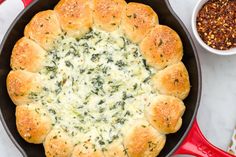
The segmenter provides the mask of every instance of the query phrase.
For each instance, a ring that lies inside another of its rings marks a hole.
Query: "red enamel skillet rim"
[[[196,118],[194,118],[190,124],[188,129],[187,130],[184,135],[185,137],[185,138],[175,151],[174,150],[173,155],[183,154],[187,154],[192,155],[199,157],[233,157],[233,155],[231,155],[216,147],[209,143],[206,139],[202,134],[199,128]],[[33,1],[31,0],[22,0],[24,4],[25,8],[26,7]]]
[[[0,4],[4,2],[4,0],[0,0]]]

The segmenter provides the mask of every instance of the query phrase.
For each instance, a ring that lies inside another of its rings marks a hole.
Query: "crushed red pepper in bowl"
[[[196,23],[198,33],[201,38],[206,44],[215,49],[222,50],[227,50],[231,48],[236,47],[236,0],[208,0],[203,6],[198,13]]]

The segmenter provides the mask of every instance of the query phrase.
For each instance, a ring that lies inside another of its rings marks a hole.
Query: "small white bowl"
[[[198,13],[202,7],[208,0],[199,0],[194,9],[192,16],[191,24],[193,32],[194,35],[197,40],[201,46],[210,52],[215,54],[227,56],[227,55],[231,55],[236,54],[236,48],[232,48],[228,50],[220,50],[214,49],[209,46],[201,39],[197,30],[196,21]]]

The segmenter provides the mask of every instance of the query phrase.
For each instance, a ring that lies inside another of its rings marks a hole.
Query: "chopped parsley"
[[[45,81],[42,81],[43,87],[42,92],[29,94],[29,98],[36,101],[41,98],[43,106],[47,108],[48,112],[53,118],[53,125],[61,128],[75,139],[78,133],[86,134],[93,130],[98,134],[92,140],[93,146],[93,150],[97,151],[98,147],[104,151],[107,151],[106,146],[121,137],[121,130],[122,126],[127,124],[130,120],[144,117],[143,112],[144,104],[150,101],[145,94],[152,98],[155,95],[149,82],[152,74],[152,68],[147,65],[146,61],[141,54],[138,45],[132,43],[121,34],[117,34],[117,32],[106,32],[94,29],[87,33],[82,37],[78,39],[70,37],[65,34],[57,41],[54,49],[47,54],[47,62],[41,73],[45,77]],[[153,143],[148,143],[150,150],[155,149]],[[129,18],[137,18],[137,14],[132,14]],[[84,145],[85,149],[89,146]]]

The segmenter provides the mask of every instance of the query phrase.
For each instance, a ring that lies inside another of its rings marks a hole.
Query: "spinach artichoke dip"
[[[139,47],[128,40],[121,33],[117,32],[108,33],[94,28],[93,30],[77,41],[74,37],[61,36],[61,40],[58,40],[55,49],[50,52],[47,57],[47,65],[41,72],[45,77],[43,83],[43,92],[39,95],[32,96],[32,99],[39,99],[49,112],[53,119],[53,124],[62,128],[72,136],[76,136],[79,132],[87,134],[92,140],[96,147],[104,148],[114,140],[119,138],[122,134],[121,130],[123,125],[126,125],[130,120],[144,117],[143,111],[144,109],[144,104],[149,104],[157,94],[153,89],[150,83],[150,77],[154,74],[155,70],[147,65],[140,53]]]

